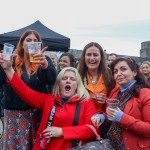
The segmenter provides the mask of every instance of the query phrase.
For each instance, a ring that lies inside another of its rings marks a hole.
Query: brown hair
[[[143,74],[141,72],[139,68],[139,66],[135,61],[133,58],[126,56],[124,57],[118,58],[113,61],[110,67],[111,67],[112,73],[114,76],[114,69],[117,64],[122,61],[125,61],[128,65],[132,71],[137,72],[136,77],[135,75],[136,85],[134,88],[133,91],[134,96],[138,97],[140,89],[143,88],[150,88],[150,86],[148,82],[145,78]]]
[[[68,57],[70,61],[70,67],[75,67],[75,60],[74,56],[70,53],[69,52],[65,52],[60,56],[59,60],[60,62],[60,59],[64,56],[68,56]]]
[[[115,82],[112,75],[110,70],[109,69],[106,64],[106,61],[104,53],[102,48],[98,43],[92,42],[90,43],[88,43],[84,48],[80,59],[79,72],[81,76],[83,82],[85,75],[86,77],[86,73],[88,69],[85,62],[85,54],[87,49],[93,46],[99,49],[99,50],[101,57],[101,61],[99,65],[98,72],[98,74],[102,74],[102,76],[104,80],[105,85],[108,92],[109,94],[114,87],[115,86]]]

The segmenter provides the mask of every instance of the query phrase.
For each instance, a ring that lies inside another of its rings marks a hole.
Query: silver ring
[[[51,130],[49,134],[51,136],[53,133]]]

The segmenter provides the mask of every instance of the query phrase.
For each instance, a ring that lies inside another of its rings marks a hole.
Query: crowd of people
[[[3,149],[6,150],[38,150],[42,149],[53,150],[66,150],[71,147],[75,147],[79,143],[84,144],[90,141],[96,141],[96,136],[95,131],[103,138],[109,138],[115,150],[123,150],[127,149],[134,150],[150,150],[150,66],[150,62],[146,61],[139,66],[132,57],[119,57],[114,53],[110,54],[108,64],[102,47],[99,43],[93,42],[88,43],[84,48],[78,64],[76,64],[75,58],[70,52],[65,52],[58,58],[55,52],[50,52],[48,56],[43,53],[48,48],[42,44],[41,53],[33,55],[34,59],[38,59],[40,62],[30,62],[27,44],[29,42],[43,42],[38,32],[33,30],[27,30],[21,36],[17,46],[15,52],[12,56],[10,61],[4,59],[4,54],[1,50],[0,57],[0,86],[3,91],[2,105],[4,109],[4,124]],[[119,103],[116,108],[107,107],[107,98],[112,99],[117,99]]]

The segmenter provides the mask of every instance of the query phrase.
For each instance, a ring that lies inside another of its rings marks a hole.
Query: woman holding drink
[[[108,118],[113,121],[108,132],[108,136],[111,140],[116,150],[122,150],[126,149],[135,150],[149,150],[150,148],[150,93],[150,88],[148,83],[143,75],[139,69],[139,67],[133,59],[129,57],[126,57],[122,58],[115,59],[113,63],[112,61],[111,67],[114,77],[116,81],[120,86],[121,87],[114,88],[111,93],[110,96],[111,99],[115,99],[114,98],[119,100],[118,107],[116,108],[111,107],[107,107],[106,111],[106,115],[99,114],[99,115],[94,116],[91,118],[94,125],[98,126],[99,124],[103,122],[103,117]]]
[[[108,67],[107,67],[104,53],[102,48],[98,43],[92,42],[90,43],[89,43],[84,47],[80,60],[80,64],[78,69],[81,76],[83,82],[87,90],[89,91],[90,95],[93,99],[98,112],[106,111],[105,110],[105,106],[106,96],[108,97],[110,93],[110,91],[114,88],[115,84],[111,72]]]
[[[89,43],[84,47],[80,60],[80,64],[78,69],[84,85],[89,92],[92,98],[97,109],[97,111],[101,113],[106,111],[106,97],[108,97],[111,91],[115,86],[115,82],[113,78],[112,74],[110,70],[107,66],[105,56],[102,48],[98,43],[92,42],[90,43]],[[109,121],[105,121],[101,127],[100,132],[101,137],[106,137],[106,133],[108,129],[109,125]]]
[[[3,87],[4,93],[4,97],[2,101],[2,102],[4,109],[4,124],[5,128],[4,130],[3,145],[3,149],[6,150],[15,150],[20,149],[31,150],[33,146],[35,140],[37,128],[40,121],[40,117],[39,117],[41,113],[24,102],[22,100],[14,91],[11,87],[6,81],[6,75],[1,66],[0,69],[0,83]],[[20,78],[24,81],[26,85],[30,87],[30,88],[40,92],[47,93],[47,89],[46,88],[47,84],[52,86],[54,83],[56,79],[56,71],[50,59],[43,54],[44,50],[46,50],[46,47],[43,48],[42,40],[38,32],[31,30],[26,30],[22,35],[17,46],[16,51],[13,67],[16,72]],[[28,48],[28,43],[31,42],[41,42],[41,44],[40,53],[34,55],[34,59],[40,61],[38,62],[30,62]],[[22,88],[21,85],[20,88]]]

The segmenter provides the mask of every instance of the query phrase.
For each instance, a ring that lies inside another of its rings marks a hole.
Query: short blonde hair
[[[77,88],[75,93],[74,96],[78,96],[80,100],[81,99],[86,98],[90,98],[90,96],[88,92],[85,88],[82,81],[78,71],[76,68],[72,67],[66,67],[62,69],[58,75],[55,83],[53,89],[53,94],[55,95],[59,94],[57,95],[60,95],[60,81],[61,81],[63,76],[66,71],[71,71],[75,73],[75,75],[77,82]]]

